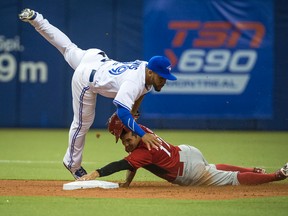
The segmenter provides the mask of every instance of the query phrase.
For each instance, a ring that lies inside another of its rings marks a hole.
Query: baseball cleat
[[[70,172],[76,180],[87,174],[86,170],[81,166],[80,168],[73,173],[65,164],[63,161],[63,164],[68,171],[70,171]]]
[[[277,171],[276,171],[275,175],[277,180],[283,180],[287,178],[288,176],[288,164],[287,162],[284,166]]]
[[[72,173],[72,174],[76,180],[87,174],[86,170],[81,166],[75,173]]]
[[[286,177],[288,177],[288,163],[286,163],[280,170],[282,174]]]
[[[256,167],[255,167],[253,171],[254,173],[265,174],[266,172],[266,170],[262,168]]]
[[[27,8],[23,10],[22,11],[19,15],[19,17],[22,21],[29,22],[30,20],[34,20],[36,18],[37,14],[35,11]]]

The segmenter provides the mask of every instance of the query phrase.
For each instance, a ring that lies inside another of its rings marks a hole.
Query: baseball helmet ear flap
[[[116,113],[113,113],[111,117],[109,118],[107,123],[108,125],[108,129],[111,134],[115,136],[116,140],[116,144],[117,143],[120,137],[122,132],[125,127],[124,125],[119,118]]]

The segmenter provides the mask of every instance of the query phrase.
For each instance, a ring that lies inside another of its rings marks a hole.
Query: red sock
[[[267,183],[271,182],[276,181],[275,173],[269,174],[263,174],[247,172],[245,173],[238,173],[237,177],[240,184],[241,185],[254,185]]]
[[[248,168],[236,166],[225,164],[216,164],[216,166],[217,170],[230,171],[237,171],[241,173],[248,172],[253,172],[254,170],[254,168]]]

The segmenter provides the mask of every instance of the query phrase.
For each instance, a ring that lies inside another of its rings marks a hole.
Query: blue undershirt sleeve
[[[134,132],[141,137],[143,137],[145,134],[145,132],[135,121],[129,110],[118,104],[117,106],[117,110],[116,112],[119,118],[125,126],[129,129]]]

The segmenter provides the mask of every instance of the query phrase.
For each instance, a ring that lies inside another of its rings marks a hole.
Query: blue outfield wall
[[[19,21],[17,15],[23,8],[30,7],[40,12],[53,24],[66,33],[81,49],[99,48],[105,51],[109,57],[121,61],[129,61],[137,59],[149,60],[152,55],[167,55],[173,64],[172,72],[178,77],[178,82],[168,82],[160,93],[151,93],[146,96],[140,110],[142,116],[139,121],[153,128],[177,129],[288,130],[288,62],[286,53],[288,49],[288,3],[284,0],[251,0],[247,1],[225,0],[207,0],[203,1],[191,0],[144,0],[140,1],[122,0],[74,1],[68,0],[53,0],[45,2],[35,0],[9,1],[0,0],[0,10],[2,19],[0,19],[0,127],[35,127],[48,128],[69,127],[72,120],[71,91],[70,84],[73,72],[60,53],[36,32],[31,25]],[[107,119],[116,110],[111,100],[98,95],[94,128],[105,128]]]

